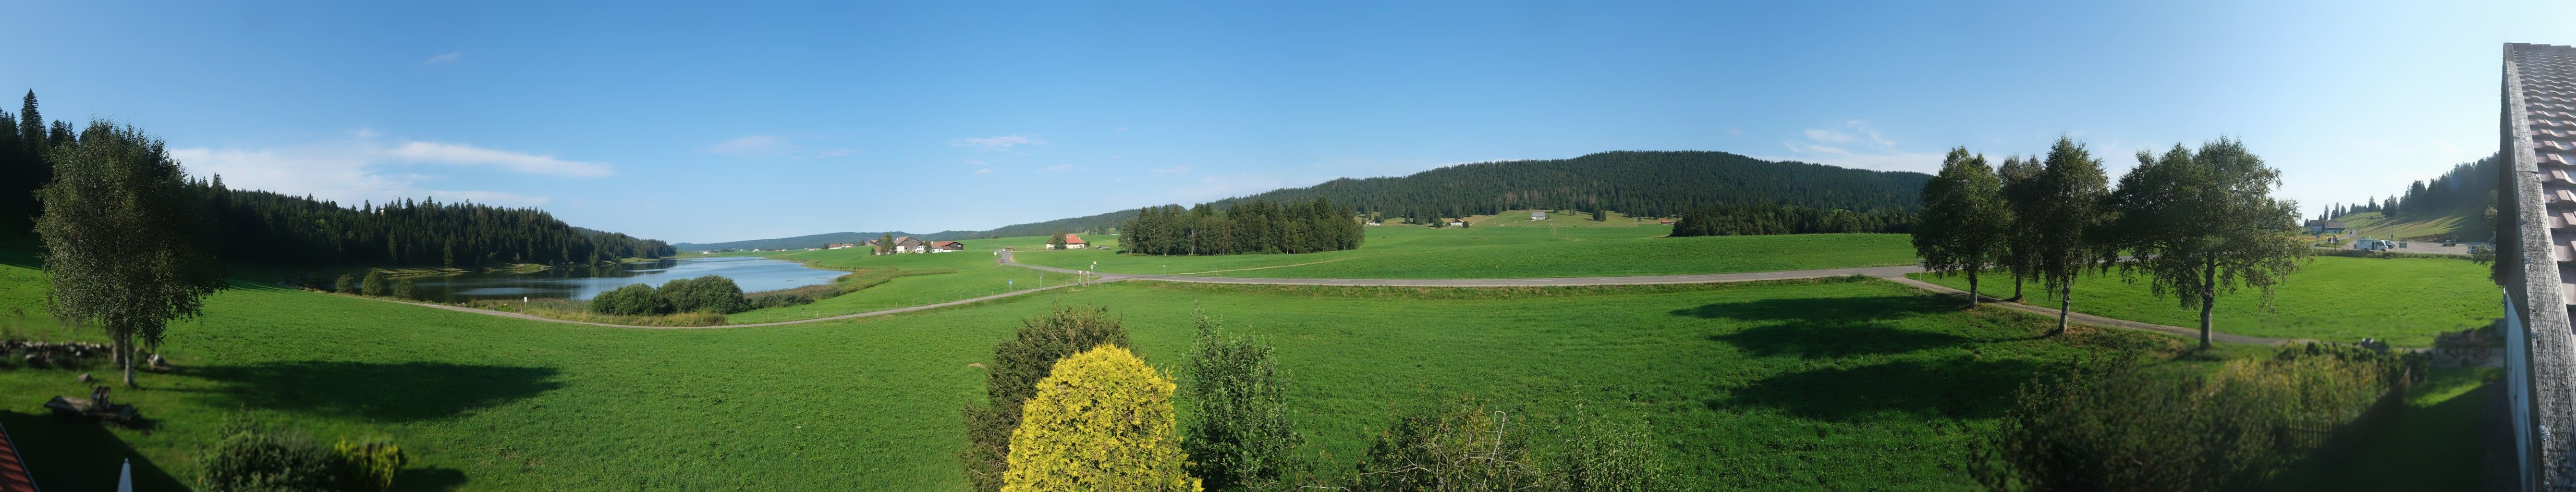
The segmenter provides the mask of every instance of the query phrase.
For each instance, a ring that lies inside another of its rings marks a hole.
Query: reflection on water
[[[709,257],[664,260],[594,267],[559,267],[537,272],[482,272],[412,278],[425,300],[451,303],[482,299],[559,298],[587,299],[599,293],[632,284],[661,285],[671,280],[717,274],[733,279],[746,293],[828,283],[846,272],[809,268],[795,262],[749,257]]]

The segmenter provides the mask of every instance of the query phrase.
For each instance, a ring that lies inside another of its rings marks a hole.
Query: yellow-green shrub
[[[406,457],[398,446],[385,439],[371,439],[362,441],[341,440],[333,447],[340,460],[341,465],[342,489],[352,491],[383,491],[391,489],[395,475],[406,461]]]
[[[1200,482],[1186,474],[1187,456],[1180,446],[1171,399],[1176,385],[1124,348],[1105,344],[1058,361],[1023,408],[1020,425],[1012,432],[1002,492],[1113,491],[1200,491]]]

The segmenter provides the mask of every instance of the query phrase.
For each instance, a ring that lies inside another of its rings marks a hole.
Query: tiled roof
[[[32,477],[14,443],[4,428],[0,428],[0,492],[35,492],[37,489],[32,481]]]

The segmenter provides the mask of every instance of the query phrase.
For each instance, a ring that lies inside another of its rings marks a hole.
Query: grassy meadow
[[[1268,278],[1526,278],[1727,273],[1902,265],[1916,262],[1909,236],[1897,234],[1837,234],[1668,238],[1670,226],[1646,225],[1625,227],[1503,227],[1435,228],[1404,226],[1369,227],[1361,249],[1305,254],[1254,254],[1207,256],[1155,256],[1119,254],[1113,250],[1039,251],[1015,255],[1022,263],[1069,268],[1088,268],[1096,261],[1101,272],[1143,274],[1159,273]]]
[[[39,412],[43,396],[84,392],[73,369],[0,369],[0,419],[32,454],[32,466],[78,486],[105,489],[119,457],[133,457],[146,490],[185,489],[220,417],[241,409],[307,430],[326,442],[345,437],[390,436],[416,456],[401,482],[417,490],[716,489],[962,490],[955,453],[963,443],[959,407],[983,397],[981,363],[1021,320],[1058,303],[1107,306],[1124,318],[1142,354],[1159,367],[1176,367],[1189,342],[1188,312],[1199,307],[1271,342],[1292,378],[1298,425],[1313,441],[1301,454],[1327,453],[1342,470],[1396,411],[1466,393],[1541,417],[1581,406],[1653,423],[1684,480],[1710,488],[1766,490],[1968,489],[1958,466],[1964,440],[1992,422],[2017,384],[2075,358],[2116,348],[2174,347],[2178,340],[2138,331],[2088,331],[2076,337],[2037,338],[2048,326],[2039,317],[2002,309],[1961,312],[1948,299],[1880,280],[1832,279],[1689,286],[1490,289],[1347,288],[1120,283],[896,316],[786,326],[705,330],[616,329],[526,321],[246,284],[211,298],[206,317],[173,325],[164,352],[185,369],[176,375],[142,375],[143,389],[118,391],[150,420],[139,430],[55,419]],[[26,265],[0,265],[0,279],[26,278]]]
[[[2350,342],[2371,336],[2399,346],[2428,347],[2436,333],[2482,327],[2501,315],[2500,291],[2488,278],[2488,267],[2464,260],[2441,258],[2364,258],[2319,256],[2277,287],[2272,310],[2259,306],[2259,293],[2249,290],[2219,297],[2213,313],[2215,331],[2262,337]],[[2107,317],[2185,327],[2198,327],[2198,306],[2185,308],[2173,297],[2157,298],[2146,285],[2123,282],[2117,274],[2087,276],[2075,283],[2073,311]],[[2009,279],[1998,274],[1982,278],[1981,291],[1996,297],[2010,297],[2013,286]],[[2027,303],[2055,308],[2056,297],[2033,284],[2026,287]],[[1918,280],[1965,289],[1965,277],[1909,274]]]
[[[866,248],[788,252],[761,256],[808,263],[817,267],[856,271],[863,275],[843,281],[883,281],[873,286],[804,305],[769,308],[726,315],[728,323],[741,324],[806,319],[966,299],[1068,283],[1075,280],[1065,275],[997,264],[993,244],[1019,244],[993,240],[968,242],[970,250],[950,253],[874,255]],[[1042,244],[1043,238],[1031,237],[1029,245]]]

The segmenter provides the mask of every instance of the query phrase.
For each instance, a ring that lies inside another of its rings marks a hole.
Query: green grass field
[[[1514,210],[1495,215],[1470,217],[1468,221],[1475,227],[1635,227],[1643,225],[1658,225],[1654,219],[1635,218],[1616,212],[1609,212],[1603,221],[1592,221],[1590,213],[1571,210],[1557,211],[1547,211],[1545,220],[1531,220],[1531,210]]]
[[[0,369],[0,415],[38,470],[90,488],[106,488],[118,457],[135,457],[145,490],[183,489],[220,415],[242,408],[309,430],[321,438],[391,435],[417,458],[401,480],[413,489],[802,489],[959,490],[964,486],[953,456],[962,442],[959,407],[982,397],[980,361],[1024,319],[1056,303],[1107,306],[1126,319],[1141,352],[1158,367],[1175,367],[1188,342],[1187,313],[1196,306],[1277,344],[1302,431],[1343,470],[1395,411],[1453,395],[1472,394],[1540,416],[1579,404],[1654,423],[1684,479],[1713,489],[1966,489],[1958,467],[1963,439],[1988,424],[2019,382],[2070,359],[2113,346],[2174,346],[2174,338],[2122,330],[2043,340],[2044,319],[2010,310],[1957,311],[1950,300],[1879,280],[1823,280],[1693,286],[1532,289],[1338,288],[1121,283],[897,316],[776,327],[699,330],[614,329],[516,320],[363,299],[245,285],[211,298],[207,317],[174,325],[164,352],[186,369],[177,375],[143,375],[144,389],[117,393],[151,420],[141,431],[38,416],[44,396],[83,392],[69,369]],[[0,278],[23,278],[26,267],[0,264]]]
[[[861,271],[879,271],[900,276],[882,284],[804,305],[764,309],[727,315],[728,323],[739,324],[805,319],[951,301],[1068,283],[1075,280],[1065,275],[997,264],[990,248],[971,241],[969,251],[921,254],[873,255],[863,248],[793,252],[762,255],[773,258],[807,262],[820,267]],[[1029,244],[1042,244],[1042,238],[1030,238]]]
[[[1400,226],[1369,227],[1361,249],[1307,254],[1256,254],[1209,256],[1156,256],[1119,254],[1106,250],[1028,251],[1015,255],[1021,263],[1069,268],[1088,268],[1096,261],[1101,272],[1143,274],[1161,273],[1270,278],[1519,278],[1697,274],[1903,265],[1915,262],[1909,236],[1894,234],[1842,234],[1668,238],[1669,226],[1651,225],[1631,227],[1515,227],[1433,228]]]
[[[2249,290],[2219,297],[2214,313],[2215,331],[2261,337],[2353,342],[2368,336],[2399,346],[2429,347],[2435,334],[2484,326],[2502,314],[2500,291],[2488,278],[2488,267],[2464,260],[2425,258],[2362,258],[2319,256],[2277,287],[2273,310],[2261,309],[2257,293]],[[2116,274],[2087,276],[2075,283],[2073,311],[2114,318],[2185,327],[2198,327],[2198,307],[2182,308],[2174,298],[2155,298],[2146,285],[2125,283]],[[1996,297],[2010,297],[2013,284],[1999,275],[1984,278],[1980,290]],[[1964,276],[1939,277],[1920,272],[1909,277],[1965,290]],[[2056,307],[2056,296],[2041,292],[2035,284],[2027,287],[2028,304]]]

